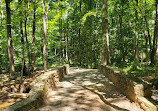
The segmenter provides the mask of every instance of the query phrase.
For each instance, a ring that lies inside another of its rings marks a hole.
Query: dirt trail
[[[70,75],[66,76],[64,80],[58,84],[57,89],[53,91],[50,91],[46,99],[44,104],[42,104],[40,108],[36,109],[31,109],[34,111],[142,111],[137,104],[134,103],[129,101],[110,81],[102,74],[100,74],[97,70],[76,68],[70,68]]]

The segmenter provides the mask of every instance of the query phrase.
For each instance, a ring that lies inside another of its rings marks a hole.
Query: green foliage
[[[88,12],[83,16],[81,24],[84,24],[88,16],[93,16],[91,15],[96,16],[97,12],[94,10],[92,10]]]
[[[66,58],[66,51],[68,55],[69,63],[73,66],[79,66],[84,67],[97,68],[100,63],[102,38],[101,39],[102,31],[102,2],[97,0],[68,0],[60,1],[54,0],[52,1],[46,0],[46,7],[48,22],[47,40],[48,62],[48,66],[55,66],[67,63]],[[148,24],[151,37],[151,41],[153,41],[154,36],[155,4],[155,0],[146,0],[146,8],[145,5],[145,1],[139,1],[138,6],[135,1],[123,0],[108,0],[108,7],[106,17],[108,20],[108,25],[110,48],[110,57],[113,65],[117,66],[124,69],[124,71],[129,72],[135,71],[142,72],[145,68],[144,61],[146,57],[145,54],[145,47],[146,49],[144,34],[144,16],[147,16]],[[23,19],[23,32],[25,36],[25,21],[27,17],[27,22],[26,26],[27,30],[27,34],[28,44],[24,36],[25,44],[25,61],[26,65],[29,65],[28,54],[29,50],[31,54],[32,48],[36,54],[36,66],[43,66],[42,59],[43,33],[43,9],[41,0],[29,1],[22,1],[22,5],[19,5],[18,0],[11,1],[12,32],[14,52],[15,64],[17,70],[20,71],[21,58],[22,52],[21,46],[22,47],[20,35],[20,20]],[[0,55],[2,55],[2,59],[1,63],[4,71],[8,71],[9,67],[8,56],[6,26],[6,22],[5,1],[3,0],[2,1],[0,16],[0,22],[2,22],[0,28],[1,34],[0,32],[1,41],[0,50]],[[135,28],[135,10],[139,11],[138,12],[138,17],[139,51],[139,63],[140,69],[134,69]],[[36,41],[34,48],[32,44],[33,20],[34,5],[36,8]],[[3,18],[2,15],[2,10],[3,12]],[[150,50],[149,47],[148,45],[148,50]],[[125,62],[123,59],[124,56]],[[146,13],[143,12],[146,11]],[[150,45],[153,46],[153,44]],[[150,72],[150,66],[149,69]]]

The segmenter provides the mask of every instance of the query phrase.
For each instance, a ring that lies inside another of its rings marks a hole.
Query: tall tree
[[[8,53],[10,65],[10,73],[12,76],[15,72],[14,63],[13,48],[12,41],[11,26],[11,16],[10,11],[11,13],[10,4],[11,0],[5,0],[6,4],[6,8],[7,18],[7,31],[8,45]]]
[[[79,62],[81,66],[81,61],[82,63],[81,58],[81,49],[80,51],[81,47],[81,21],[79,24],[79,35],[78,33],[79,39]],[[79,13],[80,11],[79,16],[81,19],[82,9],[82,1],[80,0],[80,1],[79,4],[80,2],[79,8]]]
[[[46,56],[46,46],[47,32],[47,21],[46,23],[47,19],[47,15],[45,5],[45,0],[42,0],[43,10],[43,28],[44,32],[43,43],[43,63],[44,71],[48,70],[47,69]]]
[[[31,56],[30,50],[28,36],[27,29],[27,25],[29,13],[29,7],[30,9],[29,5],[29,1],[25,0],[25,10],[24,8],[25,16],[24,23],[25,31],[25,35],[24,33],[26,40],[27,51],[28,53],[27,52],[28,58],[28,64],[29,62],[28,66],[29,72],[28,73],[30,74],[31,61],[31,57],[30,54]]]
[[[145,8],[144,12],[145,26],[145,30],[144,34],[145,38],[145,44],[146,48],[145,51],[146,55],[145,62],[145,70],[147,74],[148,72],[148,57],[149,59],[148,54],[148,40],[150,40],[150,36],[148,24],[146,13],[146,8],[147,10],[146,4],[146,0],[145,1]],[[150,47],[150,49],[151,49],[151,48]]]
[[[158,31],[156,30],[155,29],[156,33],[155,31],[156,35],[156,42],[157,46],[156,47],[155,60],[156,64],[155,65],[155,69],[156,77],[158,77]],[[156,24],[155,28],[157,29],[158,25],[158,0],[155,1],[156,9],[156,22],[155,20]]]
[[[33,9],[34,7],[33,12],[33,31],[32,38],[32,42],[33,48],[32,46],[31,60],[31,72],[33,73],[34,72],[35,58],[35,30],[36,26],[35,28],[36,24],[35,25],[36,17],[36,11],[35,0],[33,0]]]
[[[158,13],[157,8],[158,8],[157,4],[157,0],[155,0],[155,4],[156,10],[155,8],[156,12],[155,22],[154,33],[153,44],[151,54],[151,64],[154,65],[156,61],[155,59],[156,57],[155,58],[157,48],[156,41],[157,37],[157,33],[158,25],[157,26],[158,22],[157,24],[158,19],[157,21],[158,17]]]
[[[59,24],[60,36],[60,64],[64,63],[63,62],[62,49],[62,32],[63,34],[62,29],[63,25],[62,24],[62,18],[59,19]],[[62,14],[62,6],[61,8],[61,16]]]
[[[139,55],[138,57],[139,53],[138,44],[138,38],[139,40],[138,35],[138,13],[137,8],[138,4],[138,0],[136,0],[136,4],[135,13],[135,18],[136,16],[135,21],[135,65],[137,69],[139,65],[138,62],[139,64]]]
[[[24,47],[24,41],[23,28],[23,19],[21,15],[20,20],[20,32],[21,40],[22,48],[21,46],[22,52],[22,59],[21,57],[22,61],[22,63],[21,67],[22,65],[21,70],[21,78],[20,89],[20,93],[24,92],[23,91],[24,86],[23,82],[24,68],[25,67],[24,64],[25,66],[24,61],[25,63],[24,56],[24,50],[25,52]],[[22,12],[23,7],[21,7],[22,3],[22,0],[19,0],[20,11],[20,15],[24,14]]]
[[[107,0],[103,0],[103,5],[102,9],[103,13],[102,18],[102,51],[101,58],[102,56],[101,61],[101,63],[104,65],[106,65],[110,63],[109,53],[110,55],[109,48],[109,38],[107,24],[108,24],[107,15]]]
[[[120,10],[119,18],[120,26],[120,37],[119,35],[120,43],[120,55],[123,55],[121,56],[123,60],[124,63],[125,61],[125,53],[124,49],[125,51],[124,46],[124,40],[123,27],[123,12],[124,14],[123,9],[123,4],[119,7],[121,7]]]
[[[69,64],[69,60],[68,49],[68,39],[69,27],[69,18],[67,16],[67,20],[66,27],[67,25],[66,30],[66,63]],[[67,11],[67,13],[68,13],[68,12]]]
[[[0,74],[2,71],[2,44],[1,46],[2,42],[2,36],[0,34]],[[0,4],[1,14],[1,18],[0,25],[1,23],[0,30],[2,29],[2,25],[3,15],[2,4],[1,0],[0,0]]]

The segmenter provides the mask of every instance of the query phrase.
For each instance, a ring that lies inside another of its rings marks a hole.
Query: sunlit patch
[[[134,105],[123,95],[119,92],[119,90],[114,87],[112,82],[111,82],[103,75],[99,73],[95,70],[91,69],[70,68],[70,74],[66,76],[66,77],[63,82],[60,82],[58,86],[56,91],[52,91],[47,99],[48,103],[43,105],[43,107],[38,111],[50,111],[54,109],[57,111],[76,111],[74,110],[81,111],[112,111],[128,109],[130,111],[142,111],[140,110],[139,110],[139,106],[137,107],[134,102]],[[44,106],[48,105],[47,106],[47,107]]]
[[[63,82],[61,83],[64,88],[66,88],[74,86],[75,85],[69,82]]]
[[[6,107],[11,105],[15,103],[14,102],[8,103],[10,102],[6,102],[2,103],[0,101],[0,110],[6,108]]]
[[[96,84],[89,81],[85,81],[81,84],[86,85],[94,85]]]
[[[96,86],[100,87],[104,87],[104,85],[102,84],[96,84]]]

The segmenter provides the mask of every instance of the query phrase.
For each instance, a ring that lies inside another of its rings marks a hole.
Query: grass
[[[115,68],[116,67],[123,70],[125,72],[129,74],[135,74],[139,76],[143,76],[146,75],[144,76],[149,75],[153,75],[155,72],[154,66],[148,66],[148,70],[146,73],[145,68],[146,67],[142,65],[141,67],[137,68],[135,67],[134,63],[128,63],[124,64],[115,64]]]
[[[125,73],[127,76],[133,76],[138,78],[142,80],[152,84],[153,83],[152,80],[154,81],[155,77],[156,79],[155,75],[155,71],[154,66],[148,66],[148,70],[146,72],[145,67],[144,65],[140,66],[142,67],[136,68],[134,62],[132,63],[116,64],[113,66],[119,68],[117,69],[122,69]]]

